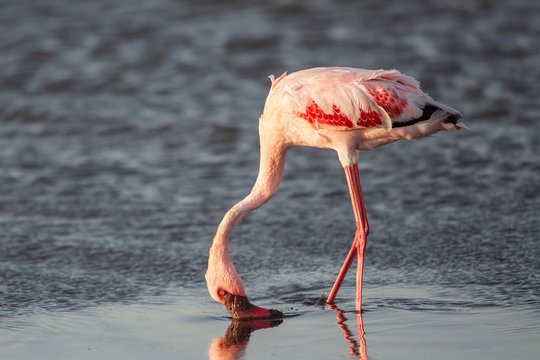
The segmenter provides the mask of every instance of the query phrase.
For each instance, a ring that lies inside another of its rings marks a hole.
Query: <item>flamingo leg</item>
[[[356,291],[356,310],[360,312],[361,308],[363,267],[364,255],[367,237],[369,233],[369,227],[363,201],[360,182],[358,172],[358,167],[355,162],[354,165],[344,167],[351,198],[357,228],[354,241],[345,261],[340,271],[327,300],[327,304],[333,304],[334,300],[346,274],[350,267],[356,254],[357,256]]]

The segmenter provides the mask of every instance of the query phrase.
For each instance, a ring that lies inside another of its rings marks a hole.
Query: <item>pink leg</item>
[[[366,241],[365,233],[361,232],[360,237],[356,236],[357,256],[357,261],[356,284],[356,309],[359,313],[361,311],[362,293],[363,270],[364,260],[364,256]]]
[[[356,163],[351,167],[348,166],[344,168],[350,193],[357,229],[352,246],[342,267],[327,300],[327,304],[333,304],[338,291],[344,278],[354,259],[355,254],[358,258],[356,280],[356,310],[361,311],[362,286],[363,268],[363,262],[367,236],[369,232],[369,227],[365,210],[362,196],[357,164]]]

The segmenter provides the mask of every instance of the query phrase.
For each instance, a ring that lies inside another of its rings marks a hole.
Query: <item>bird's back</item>
[[[371,70],[336,67],[324,67],[299,71],[288,75],[284,74],[277,79],[270,75],[272,86],[265,105],[265,112],[276,111],[289,113],[294,121],[308,121],[316,129],[346,130],[368,128],[384,128],[389,129],[407,124],[413,120],[426,121],[434,115],[447,116],[453,115],[460,116],[458,111],[435,101],[421,90],[418,81],[395,70]],[[426,115],[425,110],[428,105],[430,114]]]

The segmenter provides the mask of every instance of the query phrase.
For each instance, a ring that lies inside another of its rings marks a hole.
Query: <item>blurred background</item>
[[[0,0],[0,317],[82,308],[108,302],[133,302],[145,296],[157,296],[172,289],[193,292],[210,303],[203,277],[212,236],[225,211],[249,192],[258,170],[258,121],[270,83],[267,76],[318,66],[347,66],[365,68],[395,68],[420,80],[423,89],[439,101],[462,110],[470,130],[415,142],[401,142],[360,154],[360,172],[371,230],[366,257],[366,307],[410,307],[440,309],[456,307],[508,306],[530,308],[538,305],[540,178],[540,2],[527,0],[263,1],[115,1],[18,1]],[[311,304],[330,287],[353,238],[354,223],[343,172],[333,151],[300,148],[289,151],[283,183],[274,199],[247,218],[234,231],[230,251],[249,293],[284,304]],[[438,296],[398,298],[368,290],[380,286],[427,286],[440,285]],[[354,277],[349,276],[343,291],[354,294]]]

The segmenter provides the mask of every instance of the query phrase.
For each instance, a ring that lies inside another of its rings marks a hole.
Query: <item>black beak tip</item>
[[[284,314],[281,311],[277,310],[271,309],[269,310],[270,314],[268,318],[271,319],[280,319],[284,318]]]

